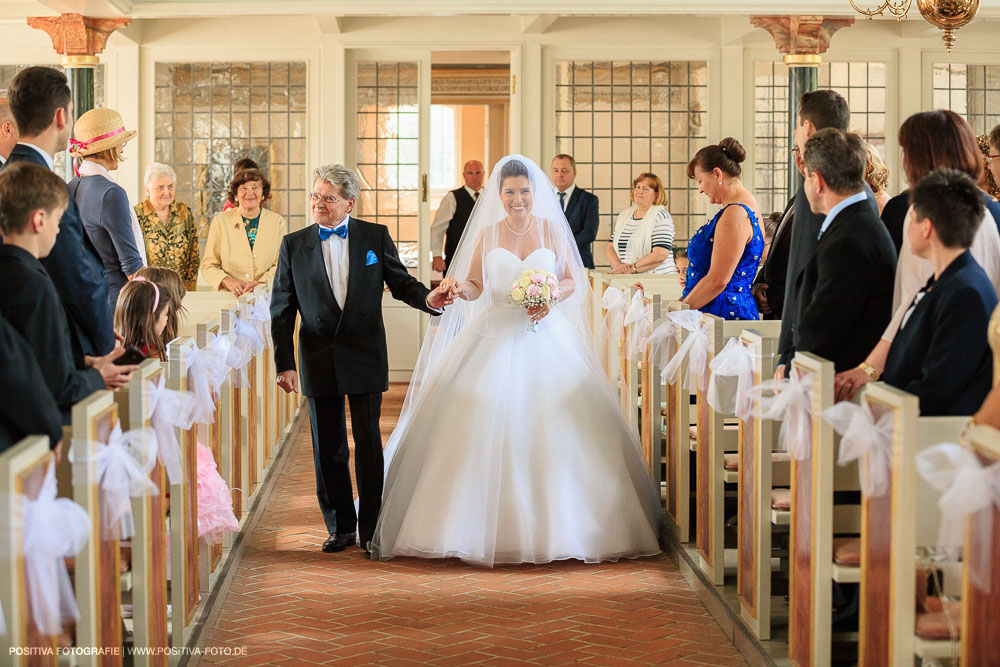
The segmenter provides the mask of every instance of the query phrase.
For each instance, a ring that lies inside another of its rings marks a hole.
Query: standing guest
[[[918,396],[921,416],[958,416],[971,414],[980,407],[992,387],[993,359],[987,336],[990,315],[997,305],[997,294],[987,275],[972,257],[969,248],[983,219],[984,203],[974,180],[961,171],[943,168],[932,172],[912,189],[911,219],[906,231],[912,253],[932,263],[934,273],[909,305],[902,324],[890,347],[882,379],[886,383]]]
[[[230,197],[238,202],[237,208],[216,215],[211,222],[201,268],[203,279],[216,290],[227,290],[238,296],[252,291],[257,285],[270,284],[274,277],[281,240],[287,233],[287,223],[282,216],[263,207],[263,203],[270,198],[270,184],[261,171],[246,168],[236,173],[230,185]]]
[[[13,148],[17,143],[19,138],[19,134],[16,123],[10,109],[8,98],[0,98],[0,168],[5,164]]]
[[[875,197],[880,215],[891,198],[887,191],[889,174],[889,170],[873,145],[866,141],[865,145],[867,158],[865,178],[866,183],[872,190]]]
[[[686,284],[687,273],[689,265],[689,260],[687,250],[686,248],[682,249],[679,249],[675,257],[675,265],[677,272],[678,280],[682,290],[685,288]]]
[[[149,265],[169,268],[178,273],[189,291],[196,289],[199,260],[198,231],[191,209],[185,204],[175,200],[176,173],[169,165],[154,163],[146,169],[144,181],[147,198],[134,209],[143,233]]]
[[[33,164],[18,163],[6,167],[0,174],[0,233],[4,239],[0,251],[0,283],[5,286],[0,292],[0,314],[17,330],[32,349],[50,391],[61,411],[64,424],[69,424],[71,407],[95,391],[124,387],[136,366],[116,365],[112,363],[125,351],[121,347],[102,357],[86,357],[83,364],[76,364],[71,347],[68,322],[55,288],[39,259],[49,254],[59,233],[61,219],[69,202],[64,182],[52,172]]]
[[[31,348],[17,330],[0,315],[0,371],[4,378],[4,400],[0,402],[0,453],[17,443],[25,437],[31,435],[48,435],[51,449],[57,449],[62,437],[62,421],[59,409],[48,387]]]
[[[597,196],[575,185],[575,180],[577,172],[575,158],[566,154],[559,154],[553,158],[551,169],[553,183],[557,190],[557,195],[573,234],[584,266],[590,269],[595,268],[592,250],[592,244],[596,238],[599,227],[599,201]]]
[[[806,143],[803,152],[806,169],[805,189],[812,213],[823,215],[814,252],[796,279],[794,286],[796,310],[790,313],[787,298],[782,323],[788,320],[793,337],[792,345],[783,352],[776,375],[780,378],[796,352],[809,352],[830,360],[838,371],[856,366],[876,342],[890,319],[895,253],[889,235],[869,200],[864,181],[866,154],[862,137],[830,127],[814,133]]]
[[[761,255],[761,267],[766,261],[768,256],[778,227],[784,213],[777,211],[772,213],[763,219],[763,226],[764,246]]]
[[[470,160],[464,164],[462,175],[465,185],[446,194],[441,201],[430,230],[433,255],[432,269],[446,274],[475,203],[480,194],[484,178],[484,166],[480,161]]]
[[[825,220],[825,214],[817,213],[811,207],[803,185],[795,195],[794,214],[789,231],[790,235],[785,282],[785,293],[782,305],[781,328],[778,348],[781,355],[793,345],[792,322],[799,311],[797,284],[800,275],[816,250],[820,229]],[[846,100],[834,90],[824,89],[803,94],[799,103],[794,138],[796,144],[794,153],[797,166],[802,159],[805,143],[817,131],[827,128],[834,128],[844,132],[848,131],[850,120],[850,111]],[[871,211],[878,215],[878,206],[870,187],[862,183]]]
[[[677,273],[672,256],[672,247],[675,229],[671,217],[666,208],[666,194],[659,178],[654,173],[642,173],[633,180],[631,196],[632,205],[619,214],[613,228],[612,237],[606,248],[606,254],[613,273],[620,274],[644,273],[663,274]]]
[[[74,131],[76,139],[72,140],[74,157],[84,158],[79,167],[78,176],[70,184],[70,190],[74,195],[86,231],[101,257],[109,286],[108,297],[110,309],[114,309],[120,289],[146,263],[142,253],[143,239],[134,233],[139,223],[133,224],[134,213],[124,189],[111,179],[111,171],[117,170],[119,163],[124,159],[122,153],[125,143],[135,137],[137,131],[125,131],[122,118],[114,109],[98,108],[85,113],[77,120]]]
[[[759,223],[759,207],[753,195],[744,186],[740,178],[741,165],[747,154],[735,138],[726,138],[716,145],[706,146],[698,151],[686,168],[688,177],[698,182],[698,191],[708,197],[710,203],[723,206],[718,213],[692,236],[688,246],[690,265],[682,300],[692,308],[727,319],[757,320],[760,314],[750,288],[763,254],[764,238]]]
[[[248,169],[252,169],[260,171],[259,165],[253,160],[249,158],[242,158],[234,163],[233,171],[234,175],[243,170]],[[237,207],[235,200],[231,195],[228,195],[222,211],[224,212]]]
[[[163,338],[164,344],[168,344],[179,335],[179,323],[181,314],[186,312],[183,306],[183,300],[187,291],[179,273],[169,268],[153,266],[148,266],[140,269],[135,278],[136,280],[141,277],[156,284],[161,292],[161,296],[168,303],[169,311],[166,325],[163,331]]]
[[[762,255],[761,266],[754,280],[752,292],[763,320],[780,320],[782,316],[791,236],[790,230],[793,225],[795,196],[791,196],[782,212],[773,236]],[[797,149],[792,152],[796,157],[796,166],[802,174],[803,169],[801,160],[798,156]]]
[[[115,329],[123,337],[123,347],[133,346],[138,347],[147,358],[155,357],[163,361],[167,360],[164,333],[170,314],[170,303],[167,297],[156,283],[141,276],[137,276],[121,290],[115,313]]]
[[[995,200],[1000,199],[1000,188],[994,175],[991,166],[995,160],[1000,160],[1000,156],[994,158],[990,156],[995,152],[991,148],[989,135],[985,134],[977,137],[977,142],[981,152],[983,160],[983,167],[981,177],[977,185]]]
[[[60,223],[60,231],[54,246],[42,262],[59,295],[69,321],[73,358],[79,364],[83,363],[84,355],[99,356],[109,353],[114,347],[112,312],[108,300],[108,286],[100,256],[85,231],[74,199],[70,195],[68,206]],[[10,107],[21,134],[19,143],[12,149],[8,163],[31,162],[52,171],[55,153],[65,150],[72,127],[72,108],[71,93],[64,74],[50,67],[29,67],[17,74],[9,86]]]
[[[897,250],[897,254],[900,252],[903,241],[903,229],[909,208],[910,191],[908,189],[891,198],[882,206],[882,211],[880,216],[890,235]]]

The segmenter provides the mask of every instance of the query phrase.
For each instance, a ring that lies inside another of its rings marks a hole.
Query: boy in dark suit
[[[908,234],[913,252],[932,263],[935,274],[915,297],[890,348],[882,378],[886,383],[919,396],[921,414],[925,416],[970,416],[979,408],[992,386],[993,362],[987,336],[989,319],[998,302],[997,295],[988,277],[968,250],[983,219],[983,200],[973,180],[965,173],[942,167],[932,172],[911,190],[912,211]]]

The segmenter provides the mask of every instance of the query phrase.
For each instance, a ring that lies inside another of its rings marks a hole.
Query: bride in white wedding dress
[[[592,293],[577,247],[551,184],[534,162],[515,154],[498,162],[470,217],[446,281],[460,298],[430,325],[399,422],[386,448],[386,478],[381,513],[371,546],[373,558],[387,559],[395,556],[454,557],[482,565],[576,559],[593,562],[658,553],[659,497],[641,458],[636,428],[621,414],[615,394],[599,362],[587,315]],[[562,291],[560,303],[528,312],[504,301],[514,280],[526,269],[544,270],[559,277]],[[529,331],[529,318],[539,323]]]

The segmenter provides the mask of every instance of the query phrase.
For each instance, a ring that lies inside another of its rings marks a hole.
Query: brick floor
[[[398,559],[385,563],[369,562],[357,547],[338,554],[323,554],[319,548],[326,536],[314,494],[314,476],[308,428],[301,429],[255,529],[245,539],[246,546],[229,587],[216,603],[222,607],[213,624],[203,630],[206,648],[234,647],[246,655],[205,655],[198,664],[263,665],[348,665],[591,664],[746,665],[666,555],[599,565],[570,562],[483,569],[456,561]],[[398,416],[406,385],[392,385],[383,402],[383,439],[387,438]]]

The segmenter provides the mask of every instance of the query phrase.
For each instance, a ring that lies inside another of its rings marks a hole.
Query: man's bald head
[[[19,140],[19,134],[16,123],[11,112],[7,98],[0,98],[0,155],[5,161],[8,157],[13,147]]]
[[[463,168],[463,177],[466,186],[472,190],[477,191],[482,187],[484,176],[484,167],[482,163],[476,160],[471,160],[466,162]]]

